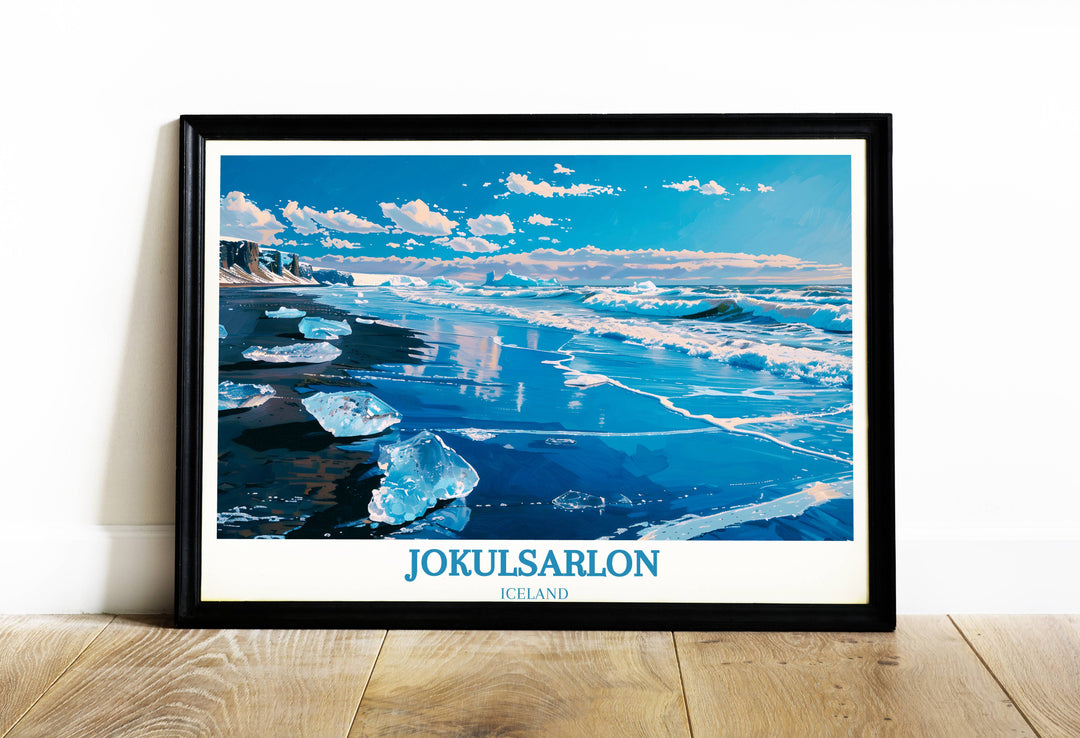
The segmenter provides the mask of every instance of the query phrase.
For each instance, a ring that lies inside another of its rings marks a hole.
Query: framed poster
[[[712,116],[191,116],[182,118],[177,573],[177,623],[186,626],[282,626],[633,629],[892,629],[894,620],[890,119],[888,115]]]

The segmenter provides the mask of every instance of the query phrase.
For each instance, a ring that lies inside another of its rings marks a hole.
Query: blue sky
[[[221,162],[221,236],[247,239],[295,253],[317,265],[357,272],[409,274],[429,278],[441,275],[462,281],[479,281],[490,271],[575,282],[616,284],[648,279],[657,283],[682,284],[850,282],[851,224],[850,157],[828,155],[616,156],[223,156]]]

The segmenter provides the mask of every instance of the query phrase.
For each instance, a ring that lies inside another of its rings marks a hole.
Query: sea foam
[[[810,348],[755,341],[744,337],[734,337],[696,325],[699,321],[682,321],[671,323],[593,315],[562,313],[551,310],[527,309],[511,305],[452,298],[415,291],[398,291],[398,296],[411,302],[518,319],[527,323],[638,343],[647,346],[658,346],[748,369],[766,371],[774,375],[826,386],[851,386],[852,360],[848,357]]]

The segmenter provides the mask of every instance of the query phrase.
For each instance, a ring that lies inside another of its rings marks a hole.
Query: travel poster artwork
[[[814,153],[597,153],[568,146],[566,153],[317,154],[221,155],[217,213],[217,239],[205,246],[217,270],[216,538],[611,542],[633,553],[656,541],[854,541],[863,516],[865,431],[860,431],[863,303],[859,258],[866,244],[852,213],[861,209],[850,154]]]

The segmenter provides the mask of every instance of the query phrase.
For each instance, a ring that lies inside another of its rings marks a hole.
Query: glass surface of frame
[[[179,624],[374,627],[892,629],[894,622],[890,122],[888,115],[765,116],[189,116],[181,119],[181,237],[177,619]]]

